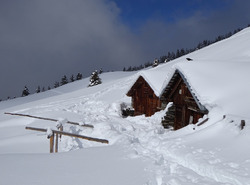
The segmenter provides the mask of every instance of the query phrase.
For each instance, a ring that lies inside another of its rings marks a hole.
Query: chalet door
[[[190,115],[185,106],[179,107],[177,105],[175,113],[175,124],[174,129],[176,130],[184,127],[188,125],[189,123],[190,116],[188,115]]]
[[[182,108],[180,107],[176,107],[175,116],[175,121],[174,130],[176,130],[182,128]]]
[[[143,94],[142,103],[143,108],[143,112],[145,115],[146,116],[150,116],[149,100],[149,91],[150,91],[148,87],[146,87],[148,86],[144,87],[144,90],[142,94]]]

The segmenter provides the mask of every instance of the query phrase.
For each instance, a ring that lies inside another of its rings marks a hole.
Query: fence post
[[[50,137],[50,153],[53,153],[54,151],[54,131],[53,133]]]
[[[240,127],[242,131],[245,126],[245,120],[241,120],[241,122]]]
[[[58,133],[56,133],[55,146],[55,153],[59,152],[58,151]]]

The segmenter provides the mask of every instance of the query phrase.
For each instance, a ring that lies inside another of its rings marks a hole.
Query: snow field
[[[132,162],[131,166],[122,165],[126,175],[133,169],[138,169],[137,162],[142,165],[139,171],[139,175],[123,184],[146,184],[150,185],[171,184],[245,184],[249,178],[249,171],[250,163],[245,163],[244,168],[241,167],[242,162],[230,156],[225,160],[223,149],[227,139],[232,141],[232,137],[247,130],[239,131],[238,119],[230,127],[226,124],[232,122],[233,117],[229,117],[223,120],[219,113],[220,109],[211,112],[210,118],[209,122],[199,127],[191,125],[176,132],[164,130],[160,124],[161,117],[165,114],[166,110],[157,113],[151,117],[142,116],[123,118],[121,116],[120,105],[123,100],[128,103],[128,99],[124,95],[127,89],[122,83],[110,83],[95,93],[84,94],[81,90],[69,94],[67,93],[51,102],[54,98],[39,100],[39,103],[30,104],[30,108],[19,106],[10,111],[40,116],[65,119],[94,125],[95,129],[85,128],[78,126],[64,125],[64,130],[67,131],[88,136],[108,139],[113,149],[114,155],[109,150],[105,160],[111,160],[107,166],[113,165],[117,168],[115,159],[113,159],[116,152],[122,146],[121,150],[130,151],[123,156],[129,161],[137,160],[135,164]],[[24,130],[24,126],[49,127],[56,127],[56,123],[28,118],[20,117],[12,117],[5,115],[1,122],[1,127],[5,129],[4,133],[10,137],[5,140],[5,146],[10,147],[4,149],[3,144],[4,139],[1,139],[1,161],[19,161],[19,157],[24,156],[31,156],[31,161],[38,164],[42,174],[48,174],[45,164],[37,162],[43,155],[46,164],[54,164],[50,172],[57,171],[54,174],[62,179],[50,178],[52,182],[68,183],[70,178],[76,184],[83,182],[89,182],[89,184],[98,184],[102,181],[108,184],[117,183],[122,177],[127,178],[132,177],[122,176],[122,172],[115,170],[110,172],[115,176],[107,180],[103,180],[105,173],[105,167],[101,167],[97,173],[101,180],[93,180],[91,176],[96,175],[97,165],[96,158],[91,158],[87,151],[91,151],[91,156],[98,151],[102,153],[110,147],[103,144],[91,142],[69,137],[62,137],[59,147],[59,154],[38,154],[40,153],[49,153],[49,144],[46,138],[46,133],[42,133]],[[43,182],[43,178],[36,172],[31,172],[32,165],[22,164],[17,163],[8,168],[15,174],[22,174],[22,178],[21,182],[33,184],[37,179],[37,184]],[[91,163],[86,166],[79,161],[86,161],[82,158],[68,160],[67,157],[78,155],[74,153],[80,153],[80,156],[85,156],[90,157],[86,160]],[[217,140],[221,140],[220,137],[227,127],[225,139],[216,145],[213,144]],[[15,181],[9,181],[9,175],[4,176],[2,182],[8,182],[15,185]],[[84,179],[81,179],[78,171],[85,170]],[[9,135],[11,128],[18,130],[13,136]],[[71,167],[63,173],[63,169],[72,161]],[[27,180],[27,174],[34,174],[33,180]],[[60,158],[66,158],[64,163],[54,155],[63,156]],[[25,174],[20,172],[20,165],[24,166]],[[24,139],[17,134],[19,132],[24,135]],[[75,170],[71,169],[76,166],[81,169]],[[22,154],[16,154],[8,155],[8,153],[24,153]],[[131,81],[130,77],[122,81]],[[115,92],[116,96],[112,96],[112,92]],[[250,161],[247,157],[248,151],[244,156]],[[200,146],[204,143],[208,144],[205,146]],[[119,88],[119,95],[116,94]],[[19,144],[19,149],[15,144]],[[15,151],[10,151],[15,147]],[[60,173],[64,174],[62,178]],[[6,168],[7,164],[3,163]],[[68,174],[72,171],[72,175]],[[89,168],[93,169],[88,171]]]
[[[28,185],[59,184],[118,185],[202,185],[250,185],[250,152],[249,143],[250,137],[249,96],[248,89],[239,95],[237,88],[243,88],[245,83],[235,79],[239,79],[246,74],[249,68],[249,40],[250,29],[247,29],[228,39],[178,59],[170,63],[161,65],[153,69],[147,69],[139,73],[116,72],[112,73],[104,73],[100,76],[104,84],[87,88],[89,79],[85,79],[45,92],[9,101],[0,102],[0,184],[7,185],[23,184]],[[129,104],[131,100],[126,95],[129,88],[143,72],[144,77],[153,78],[151,82],[158,83],[153,86],[159,95],[164,85],[168,80],[157,80],[155,74],[164,74],[165,78],[170,78],[176,67],[182,69],[189,81],[193,86],[193,91],[204,104],[209,107],[208,121],[201,126],[190,125],[177,131],[163,129],[160,122],[167,109],[157,113],[150,117],[141,116],[122,118],[120,106],[122,103]],[[109,145],[84,140],[70,137],[62,137],[59,143],[59,154],[49,154],[49,141],[46,133],[25,130],[25,126],[29,126],[55,129],[58,123],[23,117],[5,115],[4,112],[13,112],[51,118],[60,119],[65,131],[109,140]],[[94,129],[65,124],[65,119],[72,121],[94,125]],[[225,89],[221,89],[220,93],[215,93],[216,83],[226,84]],[[194,78],[192,68],[193,66],[203,78]],[[246,122],[244,129],[240,130],[240,123],[243,118]],[[207,78],[211,72],[216,73],[222,71],[220,75]],[[189,57],[195,60],[187,64],[184,57]],[[230,81],[225,81],[226,74],[230,77]],[[214,84],[213,88],[208,88],[209,84]],[[236,95],[237,99],[228,100]],[[234,71],[228,75],[225,71]],[[201,64],[196,65],[196,61]]]

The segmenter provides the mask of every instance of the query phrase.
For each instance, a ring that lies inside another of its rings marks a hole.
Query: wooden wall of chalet
[[[188,125],[188,124],[197,123],[199,118],[203,117],[205,111],[201,111],[199,108],[192,95],[184,81],[181,77],[180,74],[176,73],[171,82],[166,89],[163,95],[163,98],[169,102],[173,102],[175,108],[174,115],[174,130],[176,130]]]
[[[149,85],[144,79],[144,78],[140,76],[138,79],[127,94],[128,96],[132,97],[132,105],[135,111],[134,114],[137,115],[145,114],[145,116],[150,116],[152,115],[159,110],[160,104],[161,106],[160,100],[155,94],[151,87]]]

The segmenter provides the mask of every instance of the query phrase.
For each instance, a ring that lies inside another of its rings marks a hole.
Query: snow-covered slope
[[[248,81],[250,77],[248,73],[250,60],[250,29],[248,28],[228,39],[205,48],[166,64],[162,64],[155,68],[141,71],[137,73],[119,72],[101,74],[103,84],[87,88],[89,79],[84,79],[46,92],[8,101],[0,102],[0,184],[7,185],[23,184],[28,185],[59,184],[78,184],[97,185],[102,184],[141,185],[186,185],[190,184],[209,185],[225,184],[230,185],[250,185],[250,149],[249,145],[250,135],[250,114],[250,97]],[[160,94],[176,68],[184,73],[200,101],[209,107],[209,121],[200,126],[190,125],[177,131],[163,130],[160,121],[166,110],[157,113],[151,117],[142,116],[123,118],[121,116],[120,105],[124,102],[129,103],[130,99],[125,94],[141,74],[148,78],[155,91]],[[49,154],[49,142],[46,133],[25,130],[25,126],[29,126],[45,128],[55,128],[56,123],[48,121],[7,115],[3,112],[13,112],[59,119],[66,118],[71,121],[86,123],[94,125],[94,129],[64,124],[64,130],[70,132],[109,140],[109,144],[102,144],[64,136],[59,143],[59,154]],[[240,123],[243,119],[247,122],[243,130],[240,129]],[[185,57],[193,58],[193,62],[186,62]],[[227,118],[222,119],[225,113]]]

